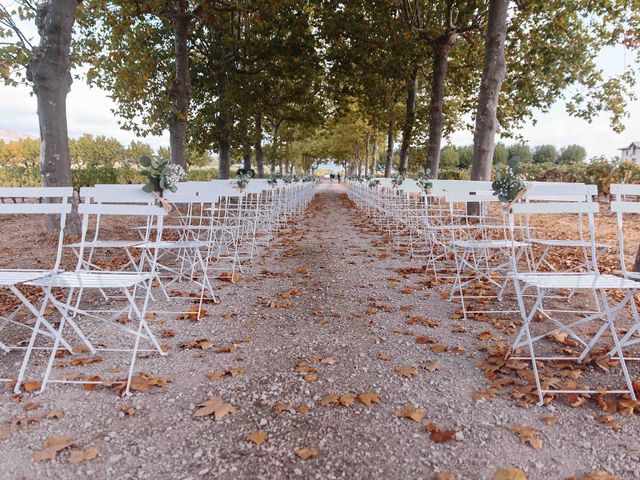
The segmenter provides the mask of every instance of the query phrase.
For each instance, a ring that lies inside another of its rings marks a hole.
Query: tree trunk
[[[368,132],[365,138],[365,164],[364,173],[365,175],[369,175],[370,171],[370,137],[372,136]]]
[[[412,133],[415,121],[415,108],[418,85],[418,68],[415,66],[410,78],[407,83],[407,93],[405,119],[402,135],[402,141],[400,153],[399,172],[402,175],[406,175],[408,164],[408,157]]]
[[[251,170],[252,166],[251,161],[251,155],[250,151],[245,151],[243,154],[243,169],[246,170]]]
[[[429,130],[429,136],[427,154],[425,161],[425,173],[429,168],[434,178],[438,178],[441,146],[444,124],[444,115],[443,111],[445,91],[445,84],[448,67],[448,56],[455,39],[455,34],[447,34],[439,39],[434,46],[434,55],[432,69],[432,75],[430,105]]]
[[[490,180],[492,172],[492,163],[497,127],[497,110],[499,95],[502,83],[506,75],[506,67],[504,55],[507,26],[507,15],[509,0],[490,0],[482,77],[478,99],[478,104],[475,125],[473,155],[471,175],[471,180]]]
[[[191,87],[189,67],[189,54],[188,41],[190,17],[188,10],[188,0],[177,0],[171,16],[174,32],[175,75],[169,92],[171,100],[171,115],[169,121],[169,135],[171,162],[187,169],[187,153],[186,149],[187,139],[187,125],[191,94]]]
[[[362,173],[362,163],[360,153],[360,146],[359,142],[355,142],[354,146],[355,166],[357,172],[357,176],[360,177]]]
[[[640,272],[640,246],[639,246],[635,260],[633,267],[633,271],[636,272]]]
[[[219,168],[219,179],[228,179],[230,176],[230,154],[231,148],[229,139],[226,137],[220,137],[218,141]]]
[[[275,173],[276,165],[278,154],[278,140],[280,124],[279,122],[273,126],[272,140],[271,157],[270,161],[271,169],[271,173]],[[282,168],[280,168],[280,174],[282,174]]]
[[[262,128],[262,117],[259,113],[256,118],[256,133],[255,152],[257,171],[257,178],[264,178],[264,153],[262,145],[262,137],[263,133]]]
[[[393,162],[394,138],[394,120],[389,120],[387,135],[387,147],[386,152],[385,173],[385,177],[387,178],[391,177]]]
[[[373,148],[371,166],[371,177],[375,177],[377,173],[378,150],[378,133],[377,126],[374,130],[373,141]]]
[[[39,45],[34,48],[33,55],[27,69],[27,79],[32,82],[34,92],[37,98],[37,105],[40,133],[40,166],[44,187],[72,186],[72,178],[69,151],[66,106],[66,98],[72,83],[69,64],[70,45],[73,25],[75,21],[76,10],[81,0],[50,0],[38,8],[35,21],[40,39]],[[76,212],[67,219],[67,234],[76,236],[79,232],[79,219]],[[59,232],[59,220],[52,216],[46,216],[46,231],[52,234]]]
[[[228,179],[230,176],[230,155],[231,151],[230,132],[232,123],[226,108],[222,108],[220,111],[216,120],[216,127],[218,139],[219,169],[219,179]],[[227,76],[222,66],[218,66],[215,72],[217,81],[218,95],[223,99],[227,94]]]

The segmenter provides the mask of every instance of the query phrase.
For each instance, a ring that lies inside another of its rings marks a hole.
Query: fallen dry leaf
[[[45,441],[42,449],[34,452],[32,457],[35,462],[41,462],[47,460],[53,460],[57,455],[61,451],[68,447],[73,443],[71,437],[67,436],[62,437],[51,437],[46,440]]]
[[[492,479],[493,480],[527,480],[525,473],[521,470],[516,468],[510,468],[508,469],[501,469],[496,472]]]
[[[426,413],[426,409],[421,407],[417,408],[412,405],[407,404],[403,409],[395,412],[395,416],[402,418],[407,418],[415,421],[416,422],[421,422],[424,417]]]
[[[384,353],[380,353],[377,358],[379,360],[383,361],[387,361],[391,360],[391,357],[388,355]]]
[[[35,392],[36,391],[41,388],[41,382],[33,380],[31,380],[23,382],[22,386],[26,392],[31,393]]]
[[[47,418],[57,419],[61,419],[64,417],[64,413],[62,410],[58,409],[51,411],[47,416]]]
[[[70,455],[69,461],[74,464],[76,464],[95,459],[98,455],[100,451],[98,447],[91,447],[85,450],[77,449],[71,450]]]
[[[407,377],[409,378],[413,377],[418,374],[417,373],[417,368],[404,365],[400,365],[395,368],[395,372],[399,375],[403,377]]]
[[[0,441],[2,441],[6,440],[10,437],[11,433],[11,429],[8,426],[4,425],[0,425]]]
[[[538,437],[538,433],[532,428],[523,426],[521,425],[515,424],[510,427],[511,431],[519,435],[520,439],[523,444],[527,444],[531,445],[534,449],[538,450],[542,449],[543,445],[542,440]]]
[[[381,404],[380,403],[380,398],[378,393],[374,392],[364,392],[360,394],[359,394],[357,398],[357,400],[364,404],[364,405],[369,406],[373,403]]]
[[[451,441],[455,438],[456,430],[447,430],[443,429],[435,423],[430,423],[425,426],[425,430],[429,431],[431,440],[437,443],[441,443]]]
[[[557,424],[559,420],[559,418],[558,417],[550,416],[544,416],[542,420],[544,423],[550,426],[553,426]]]
[[[305,447],[297,450],[297,456],[303,460],[307,460],[318,456],[318,450],[314,448],[309,448]]]
[[[260,430],[257,430],[249,435],[247,438],[248,441],[252,442],[258,446],[267,441],[268,437],[268,433],[264,431]]]
[[[200,408],[194,412],[193,417],[200,417],[212,415],[216,421],[221,419],[226,415],[234,413],[237,410],[231,404],[225,403],[222,397],[215,396],[199,405]]]

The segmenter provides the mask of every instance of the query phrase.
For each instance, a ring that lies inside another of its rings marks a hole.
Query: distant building
[[[640,164],[640,142],[633,142],[627,147],[618,149],[621,151],[621,159],[624,161],[632,161]]]

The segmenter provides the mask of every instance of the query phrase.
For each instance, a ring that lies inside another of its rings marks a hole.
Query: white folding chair
[[[59,313],[60,319],[46,369],[42,377],[41,393],[49,383],[100,384],[102,380],[78,379],[54,379],[50,378],[60,344],[69,338],[64,328],[69,325],[91,353],[102,352],[118,352],[131,353],[127,379],[122,381],[125,385],[125,393],[129,393],[137,356],[140,351],[157,351],[161,355],[167,355],[160,346],[145,318],[151,296],[151,284],[155,277],[156,265],[165,209],[151,205],[112,203],[91,203],[90,197],[86,195],[85,200],[79,207],[79,213],[83,216],[81,240],[76,271],[55,273],[41,278],[27,281],[23,284],[39,287],[46,296],[40,311],[51,305]],[[140,259],[139,268],[135,271],[105,271],[87,270],[84,255],[92,240],[88,235],[90,222],[98,218],[103,219],[110,216],[116,217],[123,222],[127,217],[136,219],[145,218],[149,227],[145,233],[143,240],[148,250]],[[37,320],[22,363],[15,388],[16,393],[20,392],[36,342],[42,339],[40,327],[44,319],[41,314]],[[126,304],[114,309],[98,308],[94,299],[88,294],[92,291],[102,292],[112,290],[122,292]],[[122,347],[103,347],[94,340],[99,334],[101,329],[108,327],[116,333],[125,334],[128,339],[133,338],[133,345]],[[132,328],[117,321],[124,315],[131,321],[137,322],[137,328]],[[60,300],[50,292],[54,289],[66,292],[66,299]],[[144,350],[140,348],[140,340],[147,340],[154,349]],[[145,294],[138,300],[136,292],[138,288]]]
[[[586,201],[562,202],[530,202],[522,201],[513,205],[509,214],[509,230],[514,243],[512,254],[512,266],[511,277],[514,281],[519,310],[523,321],[523,325],[513,344],[514,351],[524,348],[528,350],[529,356],[513,355],[513,359],[530,359],[540,405],[544,404],[544,395],[548,393],[556,394],[571,393],[576,394],[599,393],[625,393],[636,399],[632,381],[628,371],[616,326],[616,320],[620,314],[633,300],[634,293],[640,288],[640,283],[627,278],[599,273],[596,263],[592,264],[595,270],[586,272],[539,272],[527,265],[524,272],[517,260],[516,245],[517,238],[516,217],[540,215],[573,215],[586,217],[588,224],[588,235],[584,238],[588,243],[592,260],[596,258],[595,225],[594,214],[598,212],[598,206],[589,195]],[[552,388],[551,384],[540,380],[538,361],[552,362],[572,360],[582,362],[607,331],[611,334],[614,345],[613,349],[619,359],[627,389],[594,389]],[[543,356],[536,353],[535,348],[539,341],[556,333],[567,334],[582,350],[578,357],[566,356]],[[597,304],[590,310],[581,297],[572,310],[560,310],[547,306],[545,300],[556,291],[581,291],[592,295]],[[582,338],[590,332],[582,333],[579,329],[591,322],[601,322],[599,329],[589,338]],[[615,291],[622,292],[623,299],[614,303],[610,294]],[[525,290],[536,292],[531,300],[524,294]],[[534,324],[538,324],[541,332],[532,332]],[[637,311],[634,320],[638,324]]]
[[[57,223],[59,231],[55,252],[52,256],[51,268],[37,269],[21,267],[0,269],[0,288],[8,289],[20,302],[18,307],[7,313],[5,317],[0,316],[0,333],[14,327],[23,330],[34,330],[29,324],[19,321],[19,317],[23,311],[27,311],[39,319],[36,327],[41,335],[51,338],[55,338],[55,329],[48,320],[44,318],[45,306],[38,306],[34,305],[35,300],[31,299],[21,291],[20,286],[27,281],[49,276],[60,271],[60,266],[62,258],[62,248],[67,215],[71,212],[73,191],[72,187],[61,187],[49,188],[38,187],[34,188],[0,188],[0,199],[11,198],[24,198],[23,203],[0,203],[0,217],[7,216],[13,217],[22,215],[29,216],[57,216]],[[27,348],[19,344],[9,345],[9,340],[0,340],[0,351],[7,353],[16,350],[21,351]],[[68,349],[72,349],[68,343],[64,341],[63,346]]]

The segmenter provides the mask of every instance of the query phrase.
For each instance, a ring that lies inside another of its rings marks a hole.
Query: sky
[[[602,114],[591,123],[569,116],[565,111],[563,101],[558,101],[547,113],[537,112],[535,116],[536,124],[528,123],[518,133],[531,145],[552,144],[558,147],[575,143],[583,145],[587,150],[588,157],[603,155],[610,158],[618,153],[617,149],[626,146],[633,141],[640,141],[640,101],[636,100],[629,105],[630,116],[625,120],[626,130],[618,135],[610,129],[608,116]],[[133,133],[119,128],[117,117],[111,111],[114,105],[107,92],[97,88],[91,88],[82,80],[75,80],[67,99],[68,126],[70,137],[76,137],[86,133],[113,137],[126,144],[137,137]],[[0,128],[38,136],[38,122],[36,110],[36,100],[28,86],[8,87],[0,84]],[[606,76],[618,74],[624,70],[626,62],[635,61],[636,56],[619,46],[608,48],[601,53],[596,61],[603,70]],[[468,131],[460,131],[454,133],[449,140],[454,145],[472,144],[472,133]],[[141,139],[155,148],[168,145],[168,131],[161,136]],[[505,143],[513,143],[511,139],[506,139]]]

